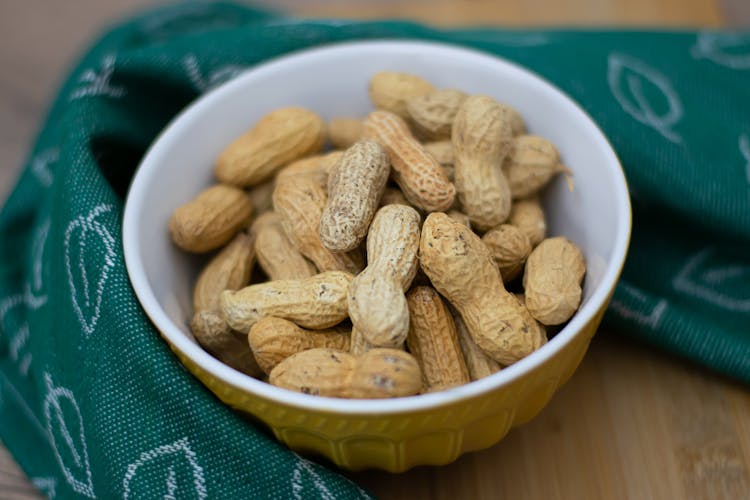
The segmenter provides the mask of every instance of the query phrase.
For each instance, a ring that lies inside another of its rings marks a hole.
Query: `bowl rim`
[[[448,43],[397,39],[339,42],[291,52],[251,67],[234,78],[199,97],[173,118],[154,140],[137,168],[126,197],[122,227],[125,264],[134,291],[142,308],[168,343],[212,376],[239,390],[276,403],[310,411],[356,416],[365,416],[407,413],[447,405],[494,391],[513,382],[551,359],[579,334],[606,305],[624,265],[631,232],[631,208],[625,175],[615,152],[604,134],[591,117],[574,100],[553,84],[530,70],[496,55]],[[480,65],[502,66],[504,70],[529,80],[535,91],[550,94],[560,101],[566,112],[579,117],[591,131],[593,136],[610,158],[607,163],[615,182],[614,200],[618,227],[611,259],[599,285],[587,302],[559,332],[546,345],[510,366],[482,379],[438,392],[398,398],[356,400],[308,395],[277,387],[244,374],[222,363],[189,339],[160,306],[150,286],[139,251],[138,222],[142,219],[143,199],[150,178],[158,169],[158,160],[169,145],[190,123],[193,116],[200,115],[203,109],[212,106],[225,90],[247,85],[253,81],[301,59],[334,57],[347,52],[369,50],[400,52],[406,50],[438,51],[466,59]]]

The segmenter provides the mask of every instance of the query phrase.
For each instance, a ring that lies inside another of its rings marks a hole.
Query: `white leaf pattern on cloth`
[[[44,410],[49,436],[55,456],[66,480],[75,492],[91,498],[96,498],[94,491],[82,417],[79,407],[72,392],[68,389],[63,387],[55,387],[50,374],[45,372],[44,376],[47,389],[47,395],[44,402]],[[64,406],[68,408],[66,412]]]
[[[635,58],[624,54],[614,53],[609,55],[608,64],[608,82],[611,91],[621,107],[637,121],[653,128],[670,141],[677,144],[682,143],[682,137],[671,128],[683,117],[683,109],[679,97],[669,81],[664,75]],[[667,110],[663,112],[655,110],[655,106],[646,97],[644,93],[644,82],[651,86],[656,88],[666,101]]]
[[[300,500],[310,498],[319,498],[322,500],[335,500],[335,497],[328,488],[325,483],[316,470],[320,466],[308,460],[293,452],[297,462],[295,468],[292,473],[291,483],[292,495],[296,500]],[[347,479],[350,484],[357,488],[359,495],[365,499],[371,499],[372,497],[355,483]],[[308,479],[311,483],[312,488],[305,488],[305,479]]]
[[[728,33],[704,32],[698,34],[696,42],[691,51],[692,57],[697,60],[704,59],[710,60],[716,64],[736,70],[750,70],[750,33]]]
[[[746,181],[749,188],[750,186],[750,137],[746,134],[742,134],[739,138],[739,148],[740,152],[746,163],[744,167],[745,169]]]
[[[49,187],[53,181],[53,175],[49,167],[59,159],[59,148],[52,148],[44,151],[35,156],[31,161],[30,169],[42,186]]]
[[[726,285],[731,282],[745,284],[750,282],[750,265],[746,263],[735,263],[727,265],[716,265],[712,261],[719,253],[719,249],[715,247],[709,247],[698,252],[689,258],[681,270],[675,277],[672,284],[675,289],[696,298],[710,303],[732,312],[750,312],[750,296],[732,296]]]
[[[660,299],[652,306],[650,306],[648,297],[638,290],[638,289],[623,282],[619,282],[618,287],[628,295],[636,302],[642,306],[638,307],[632,307],[618,299],[613,299],[610,304],[611,309],[625,319],[632,320],[643,326],[656,330],[659,326],[662,317],[667,308],[667,303],[665,299]]]
[[[292,491],[293,495],[296,500],[301,500],[305,498],[309,498],[316,497],[322,500],[335,500],[335,496],[330,492],[315,469],[315,465],[311,462],[297,455],[297,464],[292,476]],[[305,491],[303,480],[304,476],[311,480],[315,491]]]
[[[245,68],[237,65],[226,65],[210,71],[206,77],[202,73],[196,56],[192,54],[188,54],[183,58],[182,62],[190,80],[197,90],[201,92],[205,92],[213,88],[234,78],[242,72]]]
[[[71,93],[70,98],[71,101],[90,96],[105,96],[113,98],[118,98],[127,94],[125,87],[112,85],[111,81],[114,71],[116,57],[110,54],[103,58],[99,69],[88,69],[83,72],[78,80],[79,86]]]
[[[123,481],[123,498],[126,500],[130,498],[153,498],[157,496],[165,499],[176,498],[195,498],[202,499],[208,497],[203,468],[198,464],[195,452],[191,451],[189,439],[185,437],[171,444],[159,446],[149,451],[141,453],[136,461],[128,465]],[[152,469],[142,474],[146,477],[158,477],[159,471],[163,471],[164,483],[164,494],[150,490],[152,486],[147,481],[142,492],[136,484],[136,480],[139,476],[140,471],[146,468]],[[191,476],[191,484],[187,486],[179,481],[180,471]]]
[[[25,321],[20,321],[20,324],[16,323],[17,327],[14,333],[9,340],[10,357],[12,362],[17,362],[19,373],[23,376],[27,376],[33,358],[31,353],[20,354],[26,344],[30,336],[30,331],[29,324]],[[41,300],[35,297],[28,291],[31,288],[27,286],[27,292],[7,297],[0,302],[0,339],[4,332],[8,332],[13,328],[12,322],[7,320],[11,311],[20,306],[23,305],[33,310],[38,308],[46,302],[46,296]]]
[[[50,499],[54,499],[56,495],[56,481],[54,477],[35,477],[31,479],[32,484],[43,493]]]
[[[25,294],[27,303],[35,309],[46,303],[47,299],[47,295],[43,291],[43,260],[46,243],[50,227],[50,220],[48,219],[41,224],[34,237],[32,248],[32,278],[31,282],[26,284]]]
[[[99,216],[112,210],[112,205],[98,205],[85,216],[80,216],[73,220],[67,227],[64,240],[65,262],[73,306],[87,339],[95,329],[101,313],[101,305],[104,289],[110,270],[116,263],[115,240],[107,228],[100,222],[96,220]],[[86,252],[86,247],[89,237],[97,238],[102,246],[97,249],[90,248]],[[89,280],[87,267],[86,263],[95,264],[94,270],[99,272],[94,280]],[[74,252],[77,252],[77,259],[72,263]]]

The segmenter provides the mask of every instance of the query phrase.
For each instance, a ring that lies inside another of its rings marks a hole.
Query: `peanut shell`
[[[252,205],[246,193],[240,189],[224,185],[215,185],[202,191],[191,201],[175,209],[169,221],[169,231],[174,242],[185,251],[196,253],[204,253],[220,247],[226,243],[242,228],[246,226],[252,214]]]
[[[322,329],[335,325],[347,318],[347,291],[352,278],[351,274],[340,271],[327,271],[309,278],[296,280],[280,280],[252,285],[237,291],[224,291],[221,295],[221,311],[230,327],[241,332],[248,332],[252,325],[262,317],[273,316],[290,320],[305,328]]]
[[[532,252],[527,262],[523,280],[526,306],[533,317],[545,325],[559,325],[570,319],[580,305],[582,294],[581,282],[585,273],[585,263],[582,253],[575,244],[563,237],[554,237],[543,240]]]
[[[505,290],[497,267],[487,246],[469,229],[442,213],[429,214],[423,226],[420,247],[420,265],[434,286],[457,310],[464,320],[475,343],[488,355],[503,365],[509,365],[531,353],[546,342],[545,332],[540,328],[523,305]]]
[[[267,374],[283,360],[296,353],[315,348],[329,348],[344,351],[350,351],[350,329],[343,327],[335,327],[323,330],[310,330],[304,329],[292,322],[281,318],[271,317],[264,317],[257,321],[250,329],[247,340],[250,347],[260,368]]]
[[[325,124],[318,115],[306,109],[298,107],[288,107],[275,110],[261,118],[250,130],[235,140],[220,154],[215,166],[215,175],[222,182],[241,187],[253,186],[267,180],[282,166],[294,160],[317,152],[322,148],[325,138]]]

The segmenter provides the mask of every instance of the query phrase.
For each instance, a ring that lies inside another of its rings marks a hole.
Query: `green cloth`
[[[311,46],[352,39],[413,38],[453,42],[514,60],[549,79],[582,104],[607,134],[623,162],[634,200],[634,229],[630,255],[607,318],[608,324],[746,382],[750,381],[750,79],[750,33],[567,31],[513,31],[491,28],[444,31],[406,22],[299,21],[229,4],[187,3],[133,19],[111,30],[83,58],[62,87],[16,187],[0,212],[0,437],[35,484],[48,495],[62,497],[265,498],[362,498],[368,495],[337,472],[294,455],[254,424],[225,407],[179,364],[141,310],[128,281],[121,248],[121,214],[128,183],[149,144],[174,115],[202,93],[246,68],[281,54]]]

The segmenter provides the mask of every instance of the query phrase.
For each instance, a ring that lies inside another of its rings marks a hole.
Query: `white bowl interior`
[[[520,67],[483,53],[440,44],[401,41],[348,43],[304,51],[258,66],[197,100],[165,129],[143,160],[129,191],[123,227],[126,263],[135,290],[142,305],[159,330],[203,368],[230,383],[270,398],[304,406],[350,411],[402,411],[444,402],[490,389],[515,378],[553,354],[572,334],[589,320],[612,289],[624,258],[630,231],[630,208],[624,177],[614,152],[592,120],[573,102],[549,84]],[[189,331],[192,290],[199,260],[178,250],[170,241],[166,225],[172,211],[211,183],[213,163],[219,152],[263,115],[279,107],[296,105],[310,108],[327,119],[336,116],[363,116],[371,110],[366,85],[373,73],[383,70],[407,71],[422,76],[437,87],[453,87],[472,94],[487,94],[518,109],[530,132],[548,138],[556,145],[564,162],[574,173],[575,190],[570,192],[564,179],[559,175],[544,194],[550,235],[564,235],[581,247],[587,262],[583,306],[571,322],[543,349],[489,378],[444,392],[383,402],[351,401],[318,398],[276,389],[224,366],[198,347]]]

